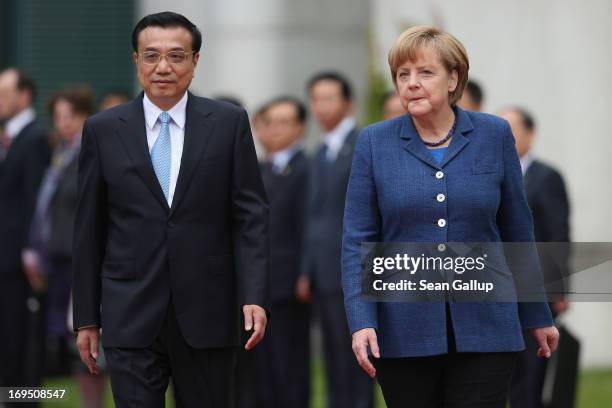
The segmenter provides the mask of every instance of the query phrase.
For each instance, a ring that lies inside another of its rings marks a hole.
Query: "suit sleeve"
[[[41,184],[43,178],[46,170],[49,165],[51,152],[46,133],[42,131],[31,141],[30,155],[24,163],[23,174],[23,198],[21,202],[26,206],[25,210],[26,220],[32,220],[37,203],[37,199]],[[21,238],[22,247],[26,247],[29,241],[31,223],[25,223]]]
[[[552,171],[547,179],[544,190],[541,195],[546,204],[546,208],[538,216],[542,218],[542,222],[545,227],[545,242],[570,242],[569,223],[569,217],[570,211],[568,198],[564,182],[560,174],[556,171]]]
[[[498,226],[504,243],[523,242],[534,242],[533,223],[531,212],[528,206],[524,190],[519,159],[515,149],[514,140],[509,124],[504,121],[502,129],[503,145],[503,178],[501,194],[501,202],[497,217]],[[533,290],[537,288],[543,288],[543,282],[536,249],[534,243],[533,248],[527,245],[520,246],[521,256],[513,256],[512,261],[528,259],[527,264],[523,262],[519,265],[510,265],[519,292],[523,286],[529,290]],[[553,322],[549,306],[546,302],[528,302],[520,301],[517,306],[522,329],[526,329],[551,326]]]
[[[550,168],[543,184],[542,189],[538,195],[539,200],[538,204],[539,210],[536,214],[536,220],[542,231],[542,241],[552,243],[550,251],[553,255],[542,259],[543,269],[549,289],[557,293],[555,300],[563,298],[569,290],[567,278],[571,275],[569,265],[571,252],[569,219],[570,209],[568,197],[563,179],[558,172]],[[542,244],[545,248],[548,244]]]
[[[82,143],[79,159],[78,180],[77,207],[74,225],[73,263],[73,327],[76,329],[88,326],[101,326],[100,315],[101,280],[100,275],[106,239],[106,229],[107,211],[106,190],[101,169],[99,148],[92,126],[86,121],[83,132]]]
[[[376,303],[362,301],[361,296],[362,269],[361,248],[361,242],[375,242],[379,240],[381,223],[378,205],[376,186],[373,173],[370,140],[366,128],[357,141],[348,186],[345,207],[343,226],[344,231],[342,249],[342,284],[348,323],[351,334],[363,328],[378,328]]]
[[[233,172],[232,177],[233,231],[234,248],[239,288],[242,304],[255,304],[263,307],[269,312],[268,299],[268,269],[269,247],[268,224],[268,204],[258,164],[248,118],[246,112],[241,111],[234,144]]]
[[[308,277],[312,280],[313,279],[314,259],[313,247],[312,243],[316,238],[312,233],[310,220],[313,219],[314,200],[316,195],[316,175],[317,169],[315,165],[316,163],[316,155],[313,158],[309,159],[308,166],[308,178],[306,186],[304,216],[304,223],[302,249],[302,255],[300,263],[300,274]],[[316,282],[312,281],[311,284],[316,284]]]

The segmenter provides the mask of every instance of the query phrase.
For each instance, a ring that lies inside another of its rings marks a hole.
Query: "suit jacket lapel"
[[[445,166],[469,143],[469,139],[463,135],[472,131],[473,127],[472,123],[467,113],[458,107],[455,108],[456,120],[456,130],[443,160],[441,164],[441,168]]]
[[[531,187],[534,177],[536,170],[537,165],[535,161],[533,161],[529,166],[526,171],[523,177],[524,184],[524,188],[527,193],[530,192]]]
[[[209,142],[213,132],[214,126],[214,120],[209,117],[210,111],[190,93],[189,92],[186,110],[186,117],[184,137],[184,144],[180,168],[171,209],[170,216],[176,210],[189,187],[192,176]]]
[[[168,211],[169,207],[153,168],[148,147],[145,124],[143,102],[142,104],[143,93],[141,92],[139,96],[131,102],[132,106],[128,114],[119,118],[123,125],[118,128],[118,132],[120,139],[124,146],[138,173],[152,193],[164,208]]]
[[[345,176],[345,172],[351,168],[353,157],[353,152],[359,132],[355,126],[346,137],[334,161],[330,163],[325,163],[328,167],[325,169],[329,170],[331,167],[331,173],[327,173],[332,177],[341,177],[343,180]]]

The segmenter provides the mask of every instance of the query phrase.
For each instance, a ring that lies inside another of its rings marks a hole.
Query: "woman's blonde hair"
[[[437,51],[440,57],[441,62],[450,74],[455,69],[458,75],[457,85],[454,91],[449,93],[449,102],[452,107],[459,101],[468,81],[469,62],[466,50],[462,44],[452,35],[434,27],[428,26],[415,26],[403,32],[398,38],[389,53],[388,60],[393,82],[397,88],[396,77],[397,71],[401,65],[407,61],[413,61],[417,59],[419,53],[423,48],[431,47]]]

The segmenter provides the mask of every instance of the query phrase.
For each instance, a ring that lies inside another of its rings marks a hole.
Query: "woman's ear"
[[[456,69],[453,69],[450,74],[449,81],[449,92],[453,92],[457,88],[458,80],[458,73]]]

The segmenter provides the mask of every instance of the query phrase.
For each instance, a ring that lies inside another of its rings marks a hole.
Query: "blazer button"
[[[444,177],[444,173],[442,171],[438,171],[435,173],[435,177],[438,179],[442,179]]]
[[[446,245],[443,243],[442,243],[438,245],[438,251],[440,252],[444,252],[446,249]]]
[[[437,195],[437,201],[441,203],[445,201],[445,197],[446,198],[444,194],[441,193]]]
[[[437,222],[438,226],[441,227],[445,227],[446,225],[446,220],[444,219],[439,219]]]

